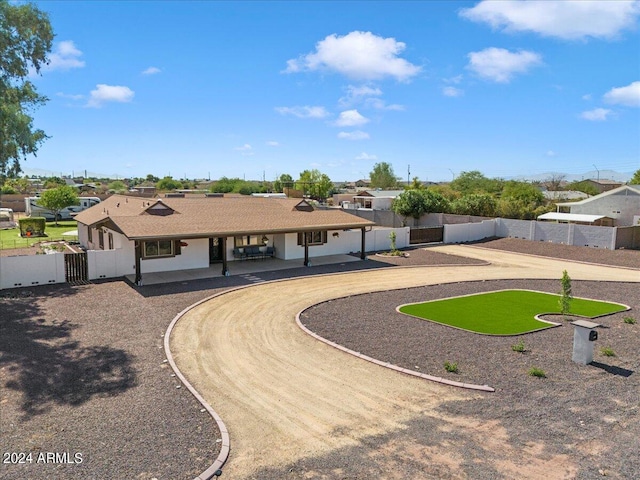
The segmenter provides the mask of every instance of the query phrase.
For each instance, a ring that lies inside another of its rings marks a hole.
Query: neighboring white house
[[[251,197],[216,197],[145,199],[120,195],[113,195],[100,204],[78,214],[78,241],[87,250],[120,250],[116,272],[136,275],[136,283],[140,283],[144,273],[209,267],[212,263],[221,263],[223,274],[228,275],[228,261],[272,256],[283,259],[304,259],[304,264],[309,265],[311,257],[358,252],[364,260],[366,250],[365,235],[376,223],[336,209],[316,209],[305,200]]]
[[[353,196],[353,207],[350,203],[346,208],[359,208],[377,210],[391,210],[392,204],[396,197],[403,193],[403,190],[366,190]]]
[[[619,187],[580,201],[560,203],[557,204],[557,213],[564,213],[594,215],[611,218],[616,226],[630,226],[634,224],[634,217],[640,215],[640,185],[624,185]]]

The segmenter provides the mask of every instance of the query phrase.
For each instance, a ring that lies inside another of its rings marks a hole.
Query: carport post
[[[308,267],[312,265],[311,264],[309,260],[309,250],[308,239],[309,233],[307,232],[303,232],[304,240],[304,249],[305,255],[304,262],[304,266]]]
[[[140,286],[142,285],[141,268],[141,241],[135,241],[134,255],[135,257],[135,277],[134,281],[135,285]]]
[[[361,254],[360,258],[363,260],[367,259],[366,258],[365,251],[365,235],[366,231],[365,227],[362,227],[361,230]]]
[[[230,274],[228,269],[227,258],[227,237],[222,237],[222,246],[221,244],[222,252],[222,275],[225,276],[229,276]]]

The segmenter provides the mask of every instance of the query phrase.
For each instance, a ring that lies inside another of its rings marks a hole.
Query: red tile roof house
[[[222,264],[222,275],[229,275],[229,261],[271,256],[286,260],[304,258],[304,265],[310,265],[310,257],[358,252],[365,259],[365,232],[376,224],[337,209],[316,209],[305,200],[297,199],[242,197],[221,197],[144,199],[121,195],[113,195],[101,203],[78,214],[78,238],[82,247],[88,250],[118,250],[114,268],[118,275],[135,274],[135,283],[141,286],[143,273],[205,268],[216,262]]]

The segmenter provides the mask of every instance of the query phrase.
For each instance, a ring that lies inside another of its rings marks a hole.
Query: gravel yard
[[[135,288],[123,281],[105,282],[82,286],[55,285],[0,292],[0,424],[3,452],[33,452],[34,465],[1,465],[0,478],[61,479],[88,478],[190,479],[209,466],[218,453],[216,426],[189,393],[179,385],[164,361],[163,335],[171,319],[187,306],[227,288],[248,283],[244,278],[232,277]],[[311,310],[316,331],[322,327],[340,343],[363,342],[360,350],[405,366],[444,375],[441,363],[446,360],[459,362],[460,373],[452,378],[487,383],[498,390],[476,401],[446,404],[441,415],[468,417],[481,414],[488,422],[500,420],[513,440],[537,448],[543,438],[551,452],[583,457],[586,465],[578,478],[600,478],[599,469],[606,470],[612,478],[637,478],[640,466],[636,450],[640,429],[640,386],[638,382],[640,325],[623,325],[618,315],[600,321],[608,327],[601,330],[598,345],[610,345],[618,356],[604,358],[596,354],[597,366],[580,367],[567,360],[570,326],[524,336],[528,351],[521,355],[511,351],[512,339],[491,339],[489,344],[436,331],[426,322],[410,326],[410,317],[404,317],[392,333],[387,328],[394,312],[382,317],[381,312],[396,301],[395,295],[448,296],[466,290],[514,287],[516,282],[467,283],[357,297],[324,304]],[[335,266],[260,273],[262,280],[392,265],[474,263],[466,259],[415,248],[406,259],[372,257],[370,261]],[[637,285],[575,282],[575,294],[625,303],[633,307],[632,315],[640,321]],[[291,466],[291,477],[266,471],[260,478],[370,478],[348,472],[338,475],[330,468],[358,452],[348,451],[312,461],[324,465],[323,477],[297,477],[303,466]],[[578,259],[589,262],[592,253],[599,263],[640,267],[640,252],[588,250]],[[81,453],[81,464],[34,464],[38,452]],[[429,447],[425,431],[435,426],[411,425],[398,442]],[[352,302],[357,316],[343,310],[329,318],[320,311],[342,302]],[[554,245],[524,242],[527,253],[556,251]],[[525,371],[531,363],[547,371],[548,379],[530,378]],[[367,471],[367,444],[356,458],[363,468],[353,465],[353,472]],[[527,287],[557,292],[554,282],[525,282]],[[455,431],[439,434],[477,448],[471,440],[457,439]],[[497,241],[481,244],[489,248],[517,248]],[[472,467],[482,474],[472,478],[493,478],[479,466]],[[336,320],[346,321],[362,322],[341,329]],[[425,478],[438,478],[438,472],[425,472]],[[438,343],[428,349],[423,337]],[[377,439],[392,445],[395,439]],[[560,344],[564,353],[553,353]],[[410,462],[403,471],[411,473]]]

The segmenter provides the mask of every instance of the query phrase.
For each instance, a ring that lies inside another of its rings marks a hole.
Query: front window
[[[143,258],[153,258],[173,256],[174,254],[174,242],[170,240],[161,240],[157,241],[145,241],[143,245]]]
[[[244,236],[238,236],[234,237],[234,246],[235,248],[248,246],[253,245],[259,245],[261,246],[265,244],[262,240],[263,236],[261,235],[246,235]]]
[[[304,235],[308,235],[307,240],[308,245],[321,245],[327,242],[327,231],[313,231],[311,232],[302,233],[302,232],[298,233],[298,245],[304,246]]]

